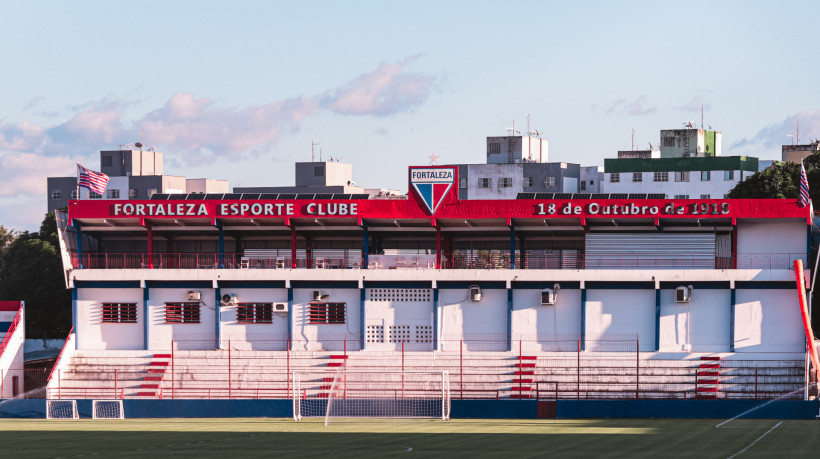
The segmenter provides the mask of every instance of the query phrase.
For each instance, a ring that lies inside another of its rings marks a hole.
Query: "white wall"
[[[764,221],[750,221],[738,220],[737,250],[738,254],[738,268],[760,268],[793,269],[793,260],[797,258],[803,259],[805,265],[807,246],[807,227],[805,219],[778,220],[768,219]],[[757,254],[747,256],[743,254]]]
[[[730,290],[708,289],[694,289],[690,303],[675,303],[675,289],[662,289],[661,294],[660,342],[660,351],[671,352],[730,352],[731,302]]]
[[[228,346],[228,341],[233,349],[240,348],[266,350],[283,350],[287,348],[288,313],[273,313],[272,324],[237,323],[237,306],[221,306],[220,311],[222,326],[221,335],[224,349]],[[239,303],[287,303],[287,289],[281,288],[221,288],[220,294],[235,294]]]
[[[373,290],[391,290],[380,288],[376,289],[368,288],[366,293],[365,310],[366,324],[382,326],[384,334],[384,343],[366,343],[366,349],[389,350],[402,350],[401,342],[391,343],[389,334],[390,326],[410,326],[411,340],[405,343],[405,350],[433,350],[433,342],[417,342],[416,335],[417,331],[416,327],[428,327],[432,332],[434,303],[432,300],[433,296],[431,289],[392,289],[401,290],[425,291],[425,298],[429,297],[430,301],[397,301],[375,300],[370,299]]]
[[[172,338],[176,343],[176,349],[195,350],[199,349],[203,350],[216,348],[215,315],[219,304],[215,300],[214,288],[195,288],[201,292],[200,315],[200,323],[183,323],[165,324],[165,302],[187,302],[187,288],[151,288],[149,294],[149,324],[150,328],[149,337],[150,350],[170,350]]]
[[[516,289],[513,294],[512,332],[514,341],[521,339],[525,341],[536,339],[536,334],[540,342],[536,346],[538,351],[577,351],[577,339],[581,331],[581,290],[569,289],[560,289],[555,305],[541,305],[541,289]]]
[[[0,358],[0,379],[2,379],[0,399],[9,398],[24,393],[24,355],[25,333],[25,318],[24,311],[21,320],[11,336],[9,337],[5,348]],[[6,311],[3,316],[9,317],[7,313],[11,313],[11,317],[7,320],[2,321],[12,321],[16,315],[18,311]],[[18,393],[14,394],[14,385],[15,379],[17,383],[16,388]],[[0,334],[0,341],[6,338],[5,334]]]
[[[599,350],[613,350],[613,346],[610,342],[599,346],[595,346],[594,339],[603,334],[633,334],[637,332],[641,351],[653,351],[655,346],[655,289],[649,290],[625,289],[588,289],[586,305],[586,333],[587,341],[586,350],[592,351]]]
[[[142,288],[79,288],[77,294],[78,333],[77,337],[78,349],[100,349],[133,350],[144,349],[144,313]],[[136,303],[137,323],[102,323],[102,304],[104,303]]]
[[[317,289],[293,288],[293,317],[294,323],[292,331],[293,350],[335,350],[342,351],[347,340],[347,350],[359,350],[361,338],[360,327],[361,320],[360,305],[360,291],[356,289],[339,289],[335,288],[321,289],[323,293],[329,295],[325,301],[346,303],[345,324],[308,324],[308,305],[313,299],[313,292]]]
[[[468,289],[440,289],[439,295],[440,307],[440,350],[457,350],[459,345],[458,340],[464,340],[464,350],[507,350],[507,289],[482,289],[482,300],[478,302],[472,302],[469,297]]]
[[[735,351],[739,353],[748,352],[804,352],[805,333],[803,327],[797,291],[784,289],[772,290],[751,289],[745,290],[737,289],[736,294],[735,319],[734,324]]]

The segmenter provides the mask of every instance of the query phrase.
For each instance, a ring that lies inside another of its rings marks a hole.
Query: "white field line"
[[[744,448],[738,452],[728,457],[727,459],[732,459],[737,456],[747,451],[748,450],[767,435],[782,424],[783,421],[780,421],[748,445]]]

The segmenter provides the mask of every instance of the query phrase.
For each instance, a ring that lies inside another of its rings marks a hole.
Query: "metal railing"
[[[516,269],[791,269],[794,260],[801,259],[806,263],[807,257],[805,253],[742,253],[723,256],[672,253],[667,254],[611,253],[584,254],[580,253],[538,254],[523,253],[515,255],[514,264],[509,252],[496,251],[484,253],[442,253],[441,264],[442,269],[510,269],[512,265]],[[71,253],[72,268],[79,269],[293,269],[293,256],[277,256],[207,253],[157,253],[150,255],[143,253]],[[298,254],[294,266],[298,269],[363,269],[364,258],[358,252],[338,251],[321,251],[310,256]],[[384,254],[370,254],[367,258],[367,269],[435,269],[437,260],[435,254],[388,255]]]

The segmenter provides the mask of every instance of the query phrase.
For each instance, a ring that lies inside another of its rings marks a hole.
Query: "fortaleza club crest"
[[[437,167],[435,168],[414,168],[410,170],[410,182],[415,189],[418,195],[429,210],[431,215],[434,214],[454,184],[455,176],[455,167]]]

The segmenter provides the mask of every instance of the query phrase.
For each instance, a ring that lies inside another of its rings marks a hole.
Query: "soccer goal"
[[[76,400],[54,399],[46,399],[46,419],[79,419]]]
[[[93,419],[124,419],[124,413],[122,400],[93,400],[92,413]]]
[[[345,370],[334,372],[294,372],[292,376],[293,398],[293,418],[297,421],[305,417],[324,417],[326,426],[330,418],[439,418],[447,421],[450,417],[450,393],[448,372],[373,372]]]

